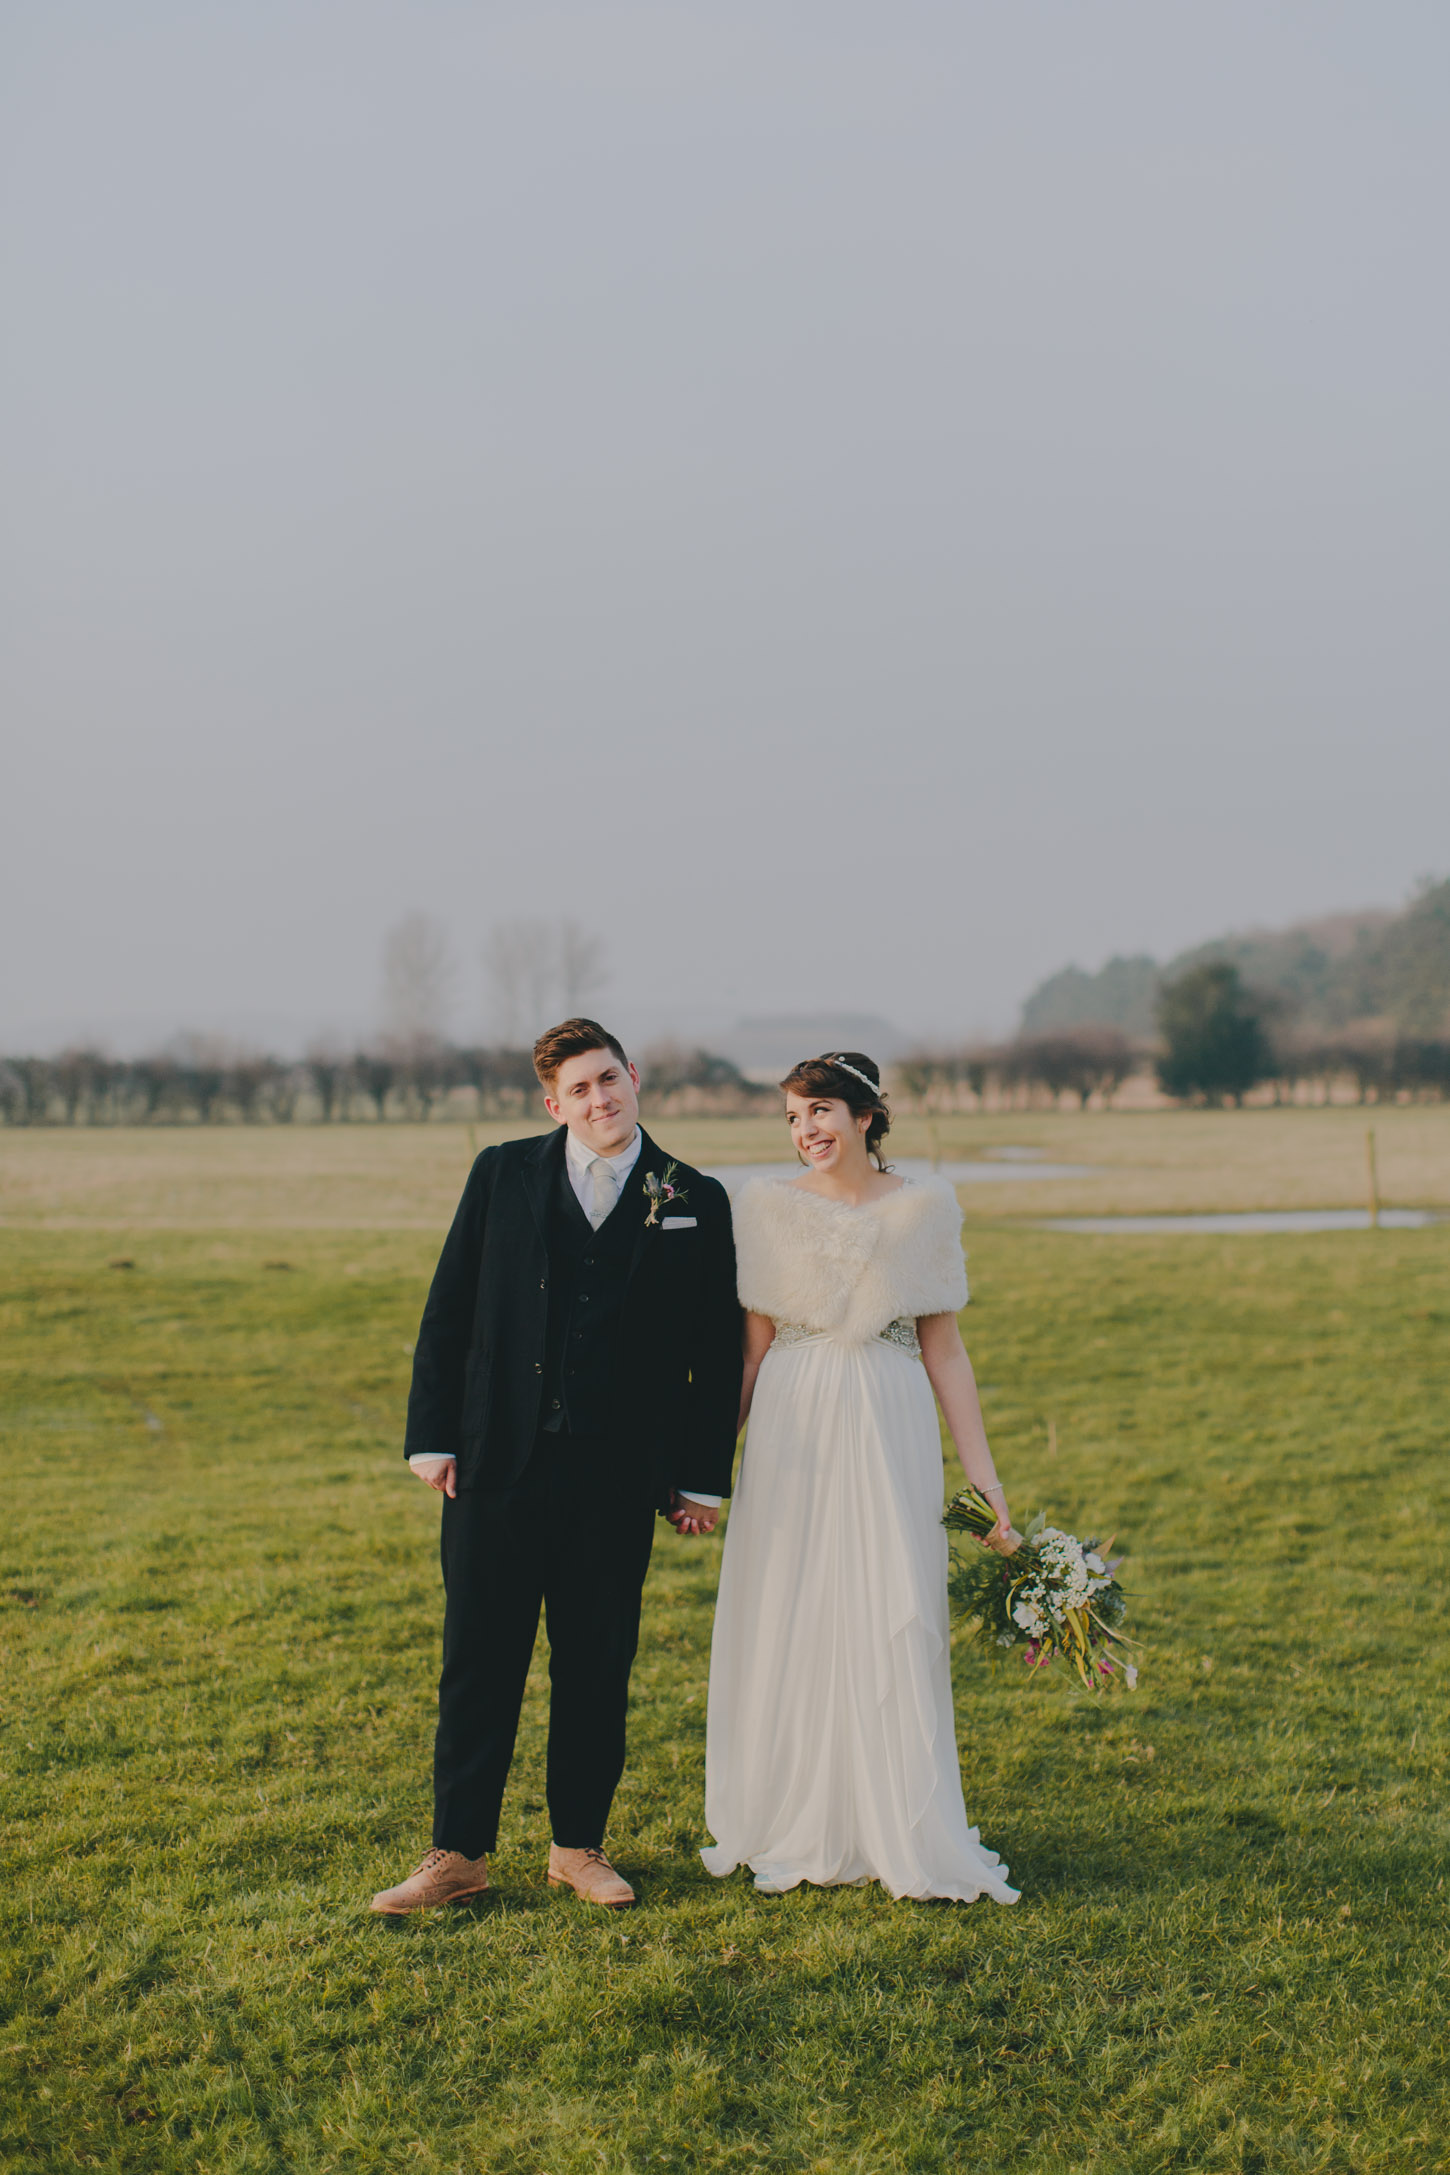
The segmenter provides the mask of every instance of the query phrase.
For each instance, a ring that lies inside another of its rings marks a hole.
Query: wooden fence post
[[[1378,1189],[1375,1135],[1374,1128],[1369,1128],[1366,1133],[1366,1152],[1368,1187],[1368,1208],[1370,1229],[1378,1229],[1380,1220],[1380,1202]]]

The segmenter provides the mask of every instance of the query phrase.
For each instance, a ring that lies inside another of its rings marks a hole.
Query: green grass
[[[0,1700],[0,2161],[19,2169],[548,2171],[623,2170],[1021,2171],[1334,2170],[1393,2175],[1446,2167],[1445,1351],[1450,1347],[1450,1230],[1239,1241],[1082,1239],[983,1226],[970,1233],[975,1302],[965,1321],[1013,1504],[1120,1531],[1145,1662],[1140,1693],[1094,1704],[956,1659],[968,1809],[1025,1890],[1017,1908],[894,1905],[873,1888],[765,1899],[701,1871],[704,1682],[718,1550],[661,1537],[649,1586],[628,1771],[611,1839],[643,1907],[615,1921],[545,1889],[541,1677],[531,1691],[492,1897],[393,1929],[365,1909],[426,1842],[432,1700],[440,1621],[435,1504],[396,1461],[406,1357],[435,1243],[428,1233],[5,1233],[0,1351],[5,1484],[0,1583],[6,1663]]]

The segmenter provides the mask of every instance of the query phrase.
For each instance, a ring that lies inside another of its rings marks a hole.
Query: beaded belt
[[[878,1341],[895,1346],[914,1358],[921,1358],[921,1349],[914,1317],[900,1317],[879,1330],[870,1341]],[[824,1338],[828,1333],[790,1322],[776,1322],[774,1344],[787,1347]]]

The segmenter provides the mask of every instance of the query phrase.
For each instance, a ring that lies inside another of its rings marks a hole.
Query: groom
[[[373,1898],[373,1910],[395,1915],[483,1892],[542,1604],[551,1652],[547,1793],[552,1832],[548,1878],[598,1905],[627,1908],[636,1897],[603,1853],[606,1820],[624,1762],[627,1692],[657,1508],[685,1535],[711,1531],[729,1488],[743,1367],[729,1202],[719,1183],[666,1158],[638,1125],[638,1075],[618,1040],[592,1019],[573,1018],[543,1034],[532,1052],[555,1133],[487,1148],[475,1161],[433,1279],[416,1345],[404,1451],[415,1472],[442,1495],[442,1561],[446,1601],[434,1771],[434,1844],[410,1878]]]

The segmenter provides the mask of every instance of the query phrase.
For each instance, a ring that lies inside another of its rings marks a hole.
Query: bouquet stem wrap
[[[954,1614],[970,1627],[994,1663],[1003,1652],[1021,1648],[1028,1666],[1040,1671],[1059,1658],[1069,1663],[1084,1686],[1095,1692],[1107,1690],[1120,1676],[1128,1689],[1136,1689],[1137,1667],[1123,1657],[1130,1643],[1121,1629],[1127,1600],[1115,1574],[1122,1558],[1104,1559],[1111,1542],[1083,1541],[1048,1524],[1039,1512],[1004,1552],[982,1548],[953,1553],[949,1587]],[[980,1543],[995,1529],[998,1514],[980,1490],[970,1484],[949,1503],[943,1521],[950,1533],[966,1533]]]

